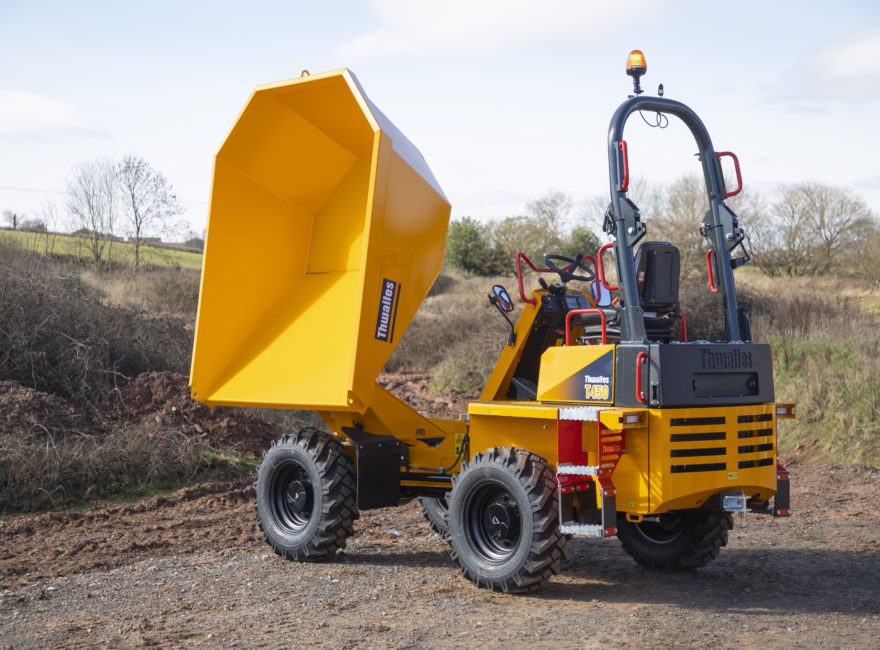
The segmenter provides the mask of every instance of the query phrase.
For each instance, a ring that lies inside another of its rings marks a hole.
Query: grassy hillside
[[[46,254],[91,260],[92,254],[85,239],[77,236],[53,233],[40,233],[5,230],[0,230],[0,241],[12,243],[26,249]],[[141,249],[141,264],[149,266],[172,266],[187,269],[201,269],[202,254],[162,247],[143,245]],[[134,245],[127,242],[108,242],[107,250],[110,256],[105,260],[116,266],[130,266],[134,264]]]

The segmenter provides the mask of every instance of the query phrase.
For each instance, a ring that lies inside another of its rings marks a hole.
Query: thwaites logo
[[[392,280],[387,279],[383,279],[380,297],[375,336],[376,339],[391,343],[393,339],[397,310],[400,292],[400,284]]]
[[[708,370],[745,369],[753,367],[752,352],[744,352],[738,349],[719,351],[705,349],[701,351],[702,369]]]

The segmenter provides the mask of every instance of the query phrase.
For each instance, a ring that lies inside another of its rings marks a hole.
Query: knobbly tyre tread
[[[354,521],[359,518],[356,499],[357,487],[355,474],[350,460],[341,443],[331,435],[309,426],[295,433],[287,433],[273,443],[264,454],[254,486],[257,497],[254,502],[254,507],[257,512],[257,521],[265,541],[276,554],[290,561],[318,561],[331,558],[346,545],[347,540],[354,532]],[[296,446],[314,458],[322,483],[322,495],[321,522],[305,543],[296,548],[287,547],[264,525],[259,506],[261,491],[261,481],[269,481],[262,473],[267,458],[286,446]]]
[[[636,524],[626,521],[624,517],[618,520],[618,536],[624,549],[637,563],[648,568],[674,572],[692,571],[705,566],[719,555],[721,548],[728,544],[728,531],[733,528],[733,521],[730,513],[693,511],[688,513],[689,521],[681,538],[664,548],[657,544],[653,549],[635,528]]]
[[[423,516],[430,528],[442,538],[448,541],[450,537],[449,530],[448,511],[448,507],[439,507],[438,502],[442,500],[448,504],[445,497],[436,498],[428,497],[418,497]]]
[[[509,447],[496,447],[477,454],[468,462],[464,462],[459,473],[452,478],[453,490],[449,498],[452,559],[458,563],[462,574],[477,586],[507,593],[523,593],[537,590],[551,577],[561,571],[563,561],[567,556],[567,538],[559,532],[556,492],[557,486],[555,474],[541,457],[524,449]],[[481,575],[477,567],[469,566],[467,558],[458,547],[462,542],[452,530],[454,525],[453,517],[458,517],[459,513],[452,510],[458,506],[454,501],[456,488],[467,475],[483,468],[496,468],[507,473],[520,483],[531,505],[533,524],[533,534],[528,555],[513,574],[504,579],[494,579]]]

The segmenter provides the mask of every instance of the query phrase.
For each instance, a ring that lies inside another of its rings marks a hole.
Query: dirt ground
[[[271,554],[256,534],[249,486],[210,484],[135,503],[0,519],[0,648],[95,647],[437,648],[482,646],[487,648],[624,646],[807,647],[876,647],[880,629],[880,544],[877,532],[880,471],[862,468],[826,469],[793,465],[795,516],[785,521],[756,516],[738,520],[728,545],[712,565],[693,574],[660,574],[637,567],[613,540],[574,539],[570,545],[572,556],[564,572],[538,593],[517,597],[478,590],[458,574],[443,541],[429,530],[415,501],[395,509],[363,513],[345,553],[333,561],[316,564],[288,563]]]

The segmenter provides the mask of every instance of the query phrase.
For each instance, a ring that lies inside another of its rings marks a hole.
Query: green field
[[[0,230],[0,241],[8,241],[30,250],[45,254],[75,257],[91,260],[92,254],[86,239],[77,236],[54,233],[44,233]],[[202,254],[157,246],[142,245],[140,253],[142,265],[178,267],[192,269],[201,269]],[[121,265],[134,265],[134,244],[114,241],[105,247],[105,257],[109,253],[109,262]]]

